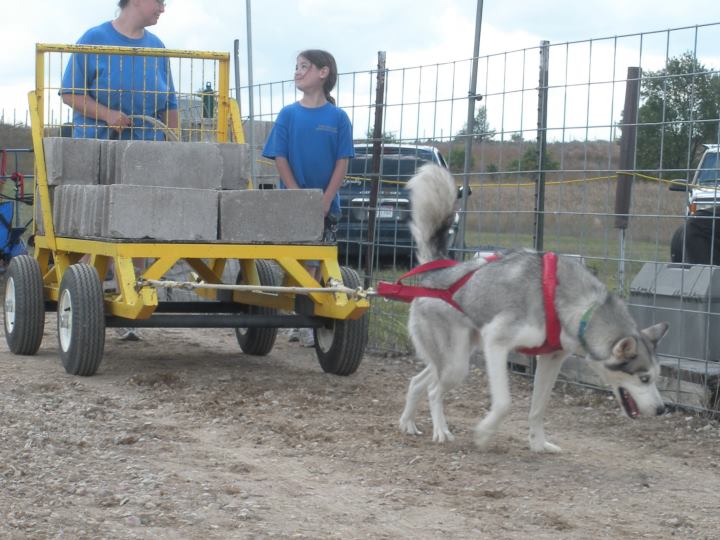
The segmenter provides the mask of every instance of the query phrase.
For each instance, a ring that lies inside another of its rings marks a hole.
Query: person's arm
[[[131,125],[131,121],[122,111],[113,110],[99,103],[89,95],[82,94],[63,93],[62,98],[63,102],[74,110],[86,117],[103,121],[111,128],[119,131]]]
[[[342,158],[337,160],[329,183],[323,194],[323,203],[324,215],[327,215],[338,191],[340,188],[347,173],[349,158]]]
[[[299,189],[299,186],[296,181],[293,174],[289,163],[287,159],[283,157],[277,156],[275,158],[275,162],[280,178],[285,185],[289,189]]]

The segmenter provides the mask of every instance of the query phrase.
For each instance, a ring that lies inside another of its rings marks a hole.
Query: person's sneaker
[[[288,342],[297,342],[300,340],[300,336],[299,329],[295,328],[291,328],[288,334]]]
[[[133,328],[121,328],[118,333],[118,339],[124,341],[139,341],[143,339],[137,329]]]
[[[314,347],[315,343],[314,341],[313,330],[310,328],[303,328],[299,330],[299,335],[300,342],[302,347],[308,347],[306,348]]]

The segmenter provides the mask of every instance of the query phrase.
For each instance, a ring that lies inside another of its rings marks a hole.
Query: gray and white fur
[[[475,442],[482,447],[488,443],[510,410],[511,401],[507,360],[510,351],[541,346],[546,338],[542,277],[542,255],[531,251],[514,251],[503,255],[499,260],[489,263],[482,259],[473,259],[451,268],[424,273],[421,283],[424,287],[447,288],[468,272],[477,269],[473,276],[455,293],[454,299],[462,309],[462,313],[441,299],[415,298],[410,307],[409,332],[418,355],[428,366],[410,381],[405,408],[400,419],[400,429],[407,434],[420,434],[415,421],[416,408],[421,397],[427,392],[433,426],[433,440],[440,442],[453,439],[444,414],[443,395],[467,377],[471,353],[478,347],[484,353],[491,394],[491,409],[475,428]],[[629,417],[660,414],[666,409],[656,386],[659,368],[655,353],[656,344],[667,333],[668,323],[660,323],[640,331],[622,301],[612,293],[574,257],[558,256],[555,306],[561,326],[561,351],[540,356],[537,362],[529,421],[530,450],[538,452],[558,452],[561,448],[545,440],[544,415],[551,392],[563,362],[572,353],[585,355],[612,389],[624,413]],[[412,229],[420,262],[447,257],[447,235],[455,210],[457,188],[449,171],[435,165],[425,165],[409,182],[412,210]],[[580,331],[583,315],[586,319],[584,332]]]

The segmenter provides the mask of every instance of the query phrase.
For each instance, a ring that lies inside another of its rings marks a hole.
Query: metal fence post
[[[620,254],[618,264],[618,287],[620,291],[624,291],[625,273],[624,269],[625,253],[625,238],[626,230],[629,224],[629,217],[633,179],[632,171],[635,167],[636,149],[636,140],[640,91],[640,80],[641,72],[639,67],[628,67],[627,74],[625,98],[621,128],[622,132],[620,144],[619,169],[616,188],[615,207],[615,227],[619,229]]]
[[[375,242],[375,225],[380,173],[382,133],[385,88],[386,66],[386,51],[378,51],[378,59],[376,91],[375,114],[373,133],[372,174],[372,180],[369,204],[368,227],[367,237],[368,245],[368,251],[366,257],[366,273],[364,283],[366,288],[370,286],[375,252],[374,246]]]
[[[463,175],[463,184],[460,219],[458,230],[458,240],[456,244],[462,251],[460,259],[464,259],[466,229],[467,199],[469,191],[469,171],[472,158],[472,149],[474,134],[475,106],[475,102],[483,98],[477,95],[477,79],[479,48],[482,22],[483,0],[478,0],[476,11],[475,37],[473,53],[471,79],[468,97],[468,109],[467,116],[465,148]]]
[[[545,194],[545,162],[547,142],[547,113],[549,70],[549,41],[543,40],[540,46],[540,61],[538,95],[537,153],[537,175],[535,196],[533,245],[535,250],[540,251],[544,250],[544,216]]]
[[[252,58],[253,54],[252,47],[252,27],[251,0],[246,0],[246,16],[247,36],[248,76],[248,118],[249,136],[248,140],[250,151],[250,155],[254,156],[255,147],[254,110],[254,92],[253,65]],[[250,164],[251,168],[251,176],[253,183],[257,183],[256,172],[256,166],[254,157],[253,157]]]

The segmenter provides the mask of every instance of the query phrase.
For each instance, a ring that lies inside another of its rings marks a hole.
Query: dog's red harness
[[[386,298],[408,302],[419,297],[429,297],[443,300],[462,313],[464,312],[460,305],[454,300],[453,296],[474,274],[480,267],[473,269],[455,282],[446,289],[440,289],[408,285],[403,285],[402,280],[425,272],[453,267],[461,263],[453,260],[435,260],[417,267],[401,276],[395,283],[379,282],[377,288],[377,294]],[[561,327],[554,304],[555,295],[557,284],[557,254],[548,251],[543,257],[543,274],[542,278],[544,307],[546,322],[546,340],[540,347],[518,349],[518,352],[529,355],[547,354],[561,350],[560,335]],[[498,255],[486,256],[486,261],[490,262],[500,259]]]

